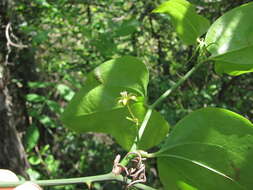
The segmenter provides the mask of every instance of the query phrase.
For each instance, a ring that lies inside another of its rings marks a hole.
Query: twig
[[[12,30],[11,25],[11,23],[9,22],[6,27],[5,34],[7,41],[7,47],[9,50],[10,46],[12,46],[18,48],[25,48],[29,47],[27,45],[19,44],[13,42],[10,37],[10,32]],[[13,34],[11,34],[11,36],[12,36],[17,39],[17,37]]]
[[[10,35],[10,31],[12,31],[11,25],[10,21],[6,26],[5,31],[5,35],[7,40],[6,44],[7,48],[7,52],[5,58],[5,64],[8,64],[9,62],[9,56],[11,53],[11,46],[15,47],[20,49],[28,47],[28,46],[21,44],[17,44],[13,42],[12,41]],[[12,33],[11,32],[11,36],[17,41],[17,37]]]
[[[81,184],[85,184],[85,183],[89,184],[93,182],[106,181],[112,181],[114,180],[122,182],[126,182],[127,184],[131,183],[131,180],[127,179],[126,181],[122,175],[116,175],[111,172],[110,173],[101,175],[85,177],[73,178],[63,179],[43,180],[33,181],[29,181],[31,182],[38,185],[43,186],[55,186],[62,185]],[[24,183],[28,181],[21,181],[19,182],[0,182],[0,187],[15,187]],[[134,184],[134,186],[140,189],[145,190],[157,190],[149,186],[142,184]]]
[[[149,107],[152,109],[153,109],[165,99],[175,90],[180,86],[200,67],[204,62],[205,61],[202,61],[198,63],[190,70],[176,83],[175,84],[174,86],[166,91]]]

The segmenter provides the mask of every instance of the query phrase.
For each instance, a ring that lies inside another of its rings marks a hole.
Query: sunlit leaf
[[[245,118],[228,110],[216,108],[204,108],[192,113],[177,123],[174,129],[167,139],[165,144],[162,149],[158,154],[158,164],[159,174],[166,190],[190,190],[194,189],[203,190],[225,189],[234,190],[244,190],[253,188],[253,182],[251,178],[251,174],[253,169],[252,161],[253,151],[253,124]]]
[[[238,75],[249,72],[253,72],[253,27],[252,23],[253,11],[253,2],[238,7],[230,11],[223,15],[214,22],[208,31],[205,41],[208,46],[208,50],[212,53],[210,59],[215,61],[215,68],[218,73],[226,73],[232,75]]]
[[[26,96],[26,100],[32,102],[39,103],[37,102],[42,102],[46,100],[46,97],[36,94],[32,93],[31,94],[27,94]]]
[[[41,82],[38,81],[34,82],[28,82],[29,89],[30,88],[36,88],[34,89],[39,88],[45,88],[51,86],[55,85],[53,84],[55,83],[47,82]]]
[[[31,165],[37,165],[41,163],[43,161],[39,158],[41,157],[35,156],[31,156],[31,158],[30,156],[28,160]]]
[[[56,87],[56,88],[59,93],[65,100],[69,101],[73,98],[74,94],[73,90],[71,88],[64,84],[58,84]]]
[[[84,86],[74,97],[63,113],[62,120],[66,126],[79,132],[86,132],[90,131],[97,132],[102,132],[110,134],[115,138],[118,143],[126,149],[129,149],[135,140],[137,134],[138,128],[134,122],[126,118],[131,116],[128,109],[121,104],[119,104],[120,93],[126,91],[136,96],[138,100],[131,102],[130,107],[134,115],[140,124],[142,121],[146,112],[145,101],[145,97],[147,93],[148,73],[146,66],[137,58],[128,56],[120,58],[111,60],[102,64],[87,76],[86,82]],[[159,143],[166,135],[169,127],[167,123],[157,112],[153,112],[150,123],[147,127],[142,140],[140,143],[140,147],[147,149]],[[156,134],[155,138],[150,138],[151,134]]]
[[[169,15],[178,35],[182,39],[184,43],[188,44],[188,45],[196,43],[196,39],[206,32],[209,26],[209,21],[205,18],[204,17],[197,14],[195,10],[195,6],[185,0],[170,0],[166,2],[165,2],[155,9],[153,12],[158,13],[164,13]]]

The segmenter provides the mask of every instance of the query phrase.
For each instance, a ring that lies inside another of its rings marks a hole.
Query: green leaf
[[[30,88],[36,88],[34,89],[39,88],[45,88],[51,86],[55,85],[53,84],[55,83],[47,82],[42,82],[36,81],[38,82],[28,82],[29,89]]]
[[[46,100],[46,104],[47,104],[50,110],[56,113],[62,113],[62,109],[59,104],[55,101],[51,100]]]
[[[226,73],[230,75],[239,75],[244,73],[253,72],[253,27],[252,23],[253,11],[253,2],[238,7],[228,12],[216,20],[212,25],[208,31],[206,37],[205,41],[208,46],[208,50],[210,51],[211,55],[210,59],[215,61],[215,68],[218,73]]]
[[[56,87],[56,88],[59,93],[65,100],[69,101],[73,98],[74,94],[73,90],[71,88],[64,84],[58,84]]]
[[[107,133],[112,135],[120,145],[127,149],[131,147],[137,134],[137,128],[134,122],[133,122],[125,118],[130,117],[129,110],[118,103],[121,92],[126,91],[133,94],[137,97],[138,101],[131,103],[130,107],[136,118],[137,116],[139,123],[143,120],[146,110],[144,105],[147,92],[148,76],[148,71],[146,67],[139,59],[128,56],[115,59],[106,62],[98,67],[92,72],[87,77],[86,83],[79,93],[77,93],[66,108],[62,116],[62,121],[66,126],[79,132],[86,132],[90,131]],[[151,125],[147,126],[145,133],[140,145],[144,150],[157,144],[165,137],[169,127],[166,121],[155,111],[151,117]],[[150,139],[151,133],[158,134],[155,138]],[[155,124],[157,120],[158,124]]]
[[[134,19],[129,19],[131,20],[126,20],[121,23],[119,27],[118,25],[114,30],[115,34],[115,37],[121,37],[119,36],[123,37],[131,34],[136,31],[138,26],[139,26],[139,22],[138,21]]]
[[[39,103],[37,102],[42,102],[46,100],[46,97],[36,94],[32,93],[31,94],[27,94],[26,96],[26,100],[32,102]]]
[[[32,124],[32,125],[29,126],[25,134],[24,139],[24,143],[27,151],[29,151],[35,147],[36,146],[39,139],[40,134],[39,132],[39,128],[38,130],[37,126]]]
[[[37,165],[41,163],[43,161],[39,158],[41,157],[36,156],[32,155],[34,156],[30,156],[28,160],[29,160],[29,163],[33,165]]]
[[[39,115],[38,119],[40,122],[41,123],[46,126],[53,128],[55,128],[56,124],[55,124],[54,120],[53,120],[49,117],[45,115]]]
[[[168,14],[171,18],[172,24],[173,24],[175,28],[177,33],[183,42],[189,45],[196,43],[196,39],[205,33],[210,25],[208,20],[202,16],[198,15],[195,10],[195,6],[189,3],[188,1],[184,0],[172,0],[165,2],[155,9],[153,12],[158,13],[163,13]]]
[[[175,190],[193,190],[197,189],[202,190],[226,189],[233,190],[240,190],[253,189],[252,173],[253,167],[252,163],[253,149],[253,124],[245,118],[233,112],[224,109],[214,108],[203,108],[192,113],[177,123],[174,129],[168,137],[165,144],[161,150],[156,154],[158,158],[158,168],[161,179],[166,189]]]
[[[26,171],[29,176],[29,179],[32,180],[36,180],[40,178],[41,176],[40,172],[37,171],[31,168],[27,169]]]
[[[48,165],[50,165],[54,163],[55,161],[54,157],[52,156],[54,155],[48,155],[45,160],[45,163]]]

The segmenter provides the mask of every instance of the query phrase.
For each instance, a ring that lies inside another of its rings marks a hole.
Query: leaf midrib
[[[168,148],[162,148],[159,152],[159,153],[162,152],[160,153],[171,150],[178,147],[188,145],[203,145],[212,146],[222,149],[226,151],[227,150],[223,147],[219,145],[210,143],[203,143],[199,142],[195,141],[197,142],[182,143],[178,144],[174,144],[173,146],[169,146]]]

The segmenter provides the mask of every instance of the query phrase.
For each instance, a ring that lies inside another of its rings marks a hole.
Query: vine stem
[[[135,142],[132,146],[129,152],[136,152],[136,151],[138,148],[137,144],[139,140],[140,140],[143,135],[144,131],[151,116],[153,109],[149,108],[148,109],[145,115],[144,120],[143,120],[139,130],[137,136],[135,140]],[[120,163],[121,165],[126,166],[129,162],[134,156],[133,154],[129,154],[124,157]]]
[[[92,176],[75,178],[61,179],[45,180],[29,181],[9,182],[1,182],[0,180],[0,187],[15,187],[22,184],[26,182],[31,182],[36,184],[40,186],[51,186],[64,185],[79,184],[83,184],[85,183],[89,185],[90,184],[93,182],[104,181],[111,181],[113,180],[127,183],[127,184],[131,183],[131,180],[127,179],[126,179],[121,175],[116,175],[111,172],[110,173],[101,175]],[[142,184],[135,184],[134,186],[140,189],[147,190],[157,190],[149,186]]]
[[[150,107],[152,109],[153,109],[165,99],[175,90],[180,86],[200,67],[205,61],[200,61],[202,62],[199,62],[190,70],[174,85],[169,89],[162,94]]]
[[[142,137],[144,133],[146,127],[151,116],[153,109],[158,105],[164,100],[174,91],[180,86],[196,71],[206,60],[201,60],[203,61],[198,61],[196,65],[193,66],[191,70],[190,70],[176,83],[169,89],[164,92],[153,104],[149,106],[141,125],[138,134],[138,138],[137,136],[135,142],[132,146],[129,152],[136,152],[138,148],[137,143],[138,141],[136,140],[141,140]],[[133,155],[130,154],[130,155],[125,156],[120,163],[121,165],[126,166],[131,159],[132,159]]]
[[[146,113],[143,121],[140,127],[138,134],[138,139],[140,140],[142,137],[145,129],[151,116],[153,109],[150,107],[149,107]]]

